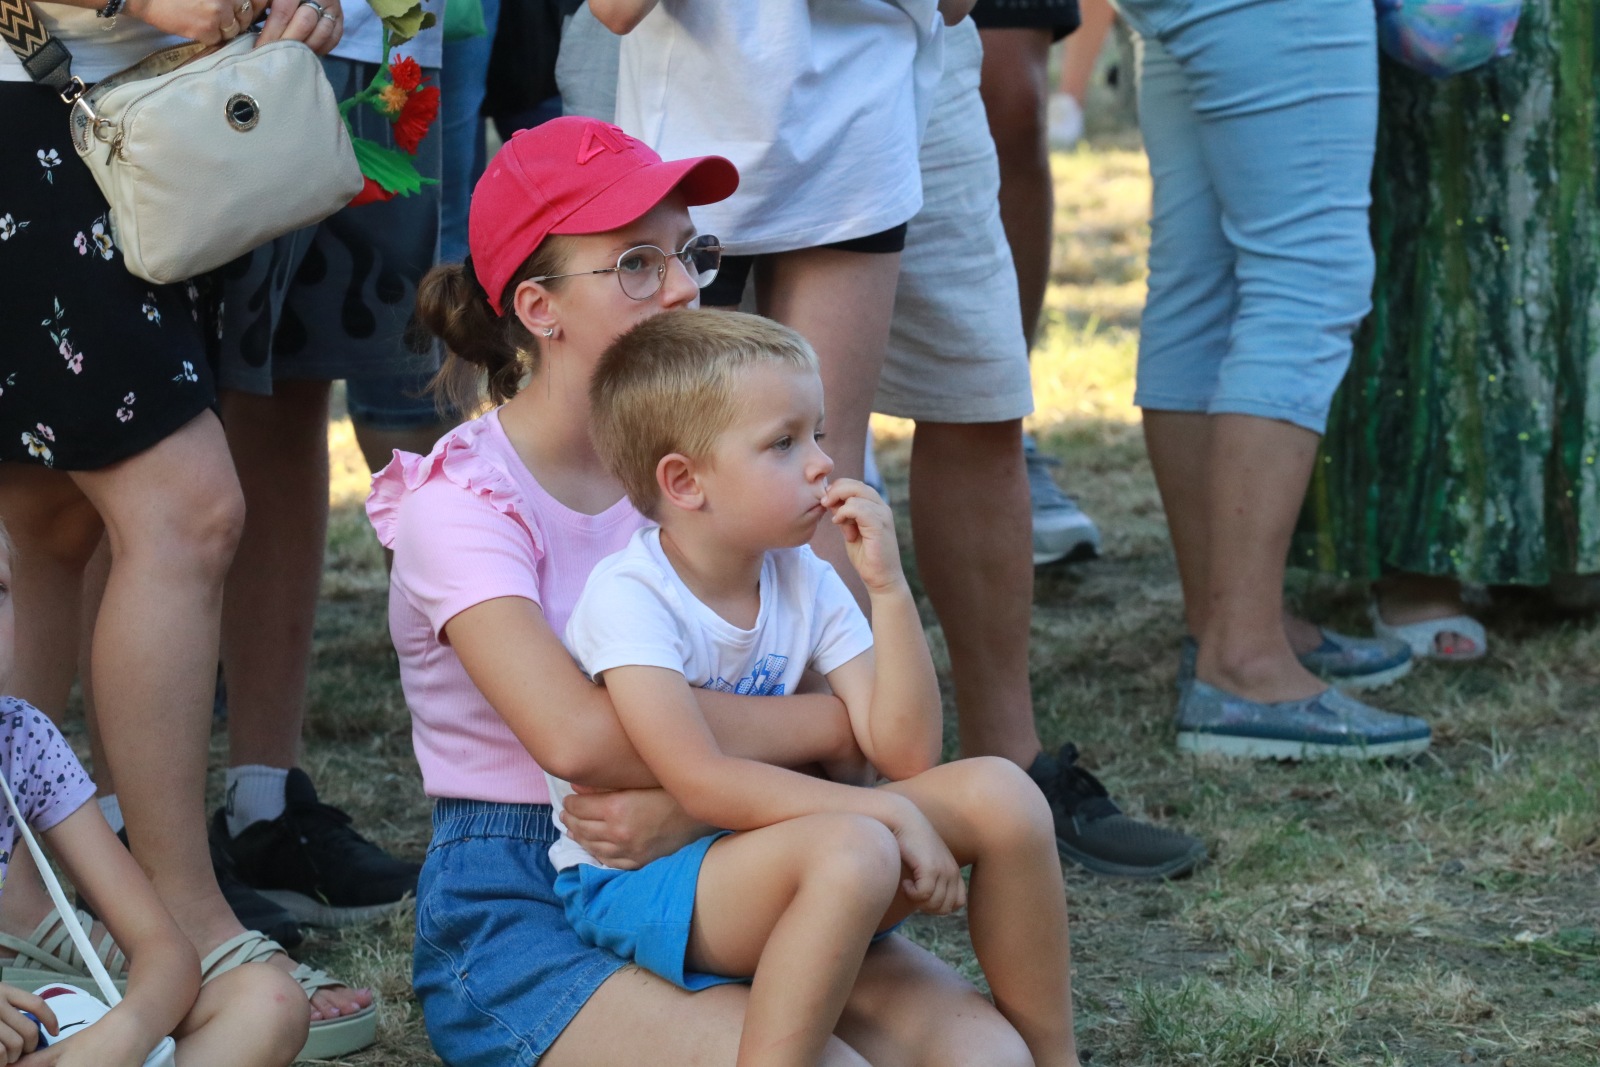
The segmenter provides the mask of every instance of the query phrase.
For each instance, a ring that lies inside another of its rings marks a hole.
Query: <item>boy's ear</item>
[[[525,281],[518,285],[513,294],[512,310],[524,327],[532,334],[542,340],[553,335],[546,334],[546,329],[559,333],[559,323],[551,302],[551,293],[542,283]]]
[[[680,453],[672,453],[665,456],[657,463],[656,476],[663,503],[683,510],[694,511],[702,509],[705,505],[705,498],[694,461]]]

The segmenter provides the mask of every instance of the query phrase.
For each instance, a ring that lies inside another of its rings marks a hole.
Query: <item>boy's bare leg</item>
[[[1025,1040],[1037,1067],[1077,1067],[1070,985],[1070,955],[1065,898],[1050,809],[1032,780],[1012,763],[996,757],[983,757],[942,765],[915,777],[882,787],[909,797],[941,835],[958,863],[971,865],[968,904],[970,937],[999,1011]],[[1016,916],[1028,916],[1028,923],[1016,922]]]
[[[738,1056],[738,1064],[814,1064],[826,1046],[857,977],[870,938],[896,894],[901,872],[898,844],[883,824],[862,816],[819,813],[721,839],[707,852],[699,875],[687,963],[692,970],[731,976],[754,975]]]
[[[178,1067],[211,1067],[220,1063],[236,1067],[286,1067],[295,1057],[305,1042],[309,1021],[309,1003],[295,981],[279,969],[265,964],[246,964],[203,985],[195,1004],[174,1033]]]

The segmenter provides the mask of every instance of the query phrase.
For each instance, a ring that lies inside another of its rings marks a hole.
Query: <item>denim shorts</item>
[[[582,864],[563,870],[556,878],[556,892],[563,899],[567,921],[585,942],[603,947],[690,992],[746,979],[688,971],[685,965],[700,869],[707,851],[726,831],[702,837],[677,851],[632,871]]]
[[[463,420],[460,413],[447,401],[442,411],[435,396],[428,387],[434,373],[430,371],[414,371],[402,374],[352,377],[346,381],[346,410],[355,425],[379,430],[404,431],[439,425],[451,426]]]
[[[1374,264],[1368,218],[1377,115],[1376,20],[1371,4],[1322,0],[1116,0],[1137,35],[1140,121],[1154,184],[1148,301],[1142,318],[1136,403],[1148,410],[1244,414],[1285,421],[1321,433],[1332,397],[1351,358],[1353,331],[1369,310]]]
[[[550,807],[441,798],[434,805],[433,836],[419,881],[413,983],[434,1049],[448,1067],[527,1067],[536,1063],[605,979],[627,964],[618,955],[584,944],[569,926],[553,887],[555,876],[546,852],[556,835]]]

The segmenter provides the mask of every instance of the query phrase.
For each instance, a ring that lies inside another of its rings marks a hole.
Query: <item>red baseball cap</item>
[[[674,190],[681,189],[689,206],[718,202],[732,194],[740,181],[735,166],[722,156],[708,156],[665,162],[655,152],[614,125],[589,118],[568,115],[516,133],[496,154],[474,189],[469,216],[469,244],[474,271],[497,315],[502,313],[501,296],[516,271],[548,234],[596,234],[623,227],[646,214]]]

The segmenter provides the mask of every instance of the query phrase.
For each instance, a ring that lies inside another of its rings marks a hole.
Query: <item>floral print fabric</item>
[[[0,462],[25,462],[67,470],[97,469],[150,447],[216,403],[203,335],[214,316],[193,284],[155,286],[129,274],[118,251],[105,199],[69,144],[67,110],[52,92],[32,83],[0,83],[0,114],[7,116],[0,137],[0,447]]]

